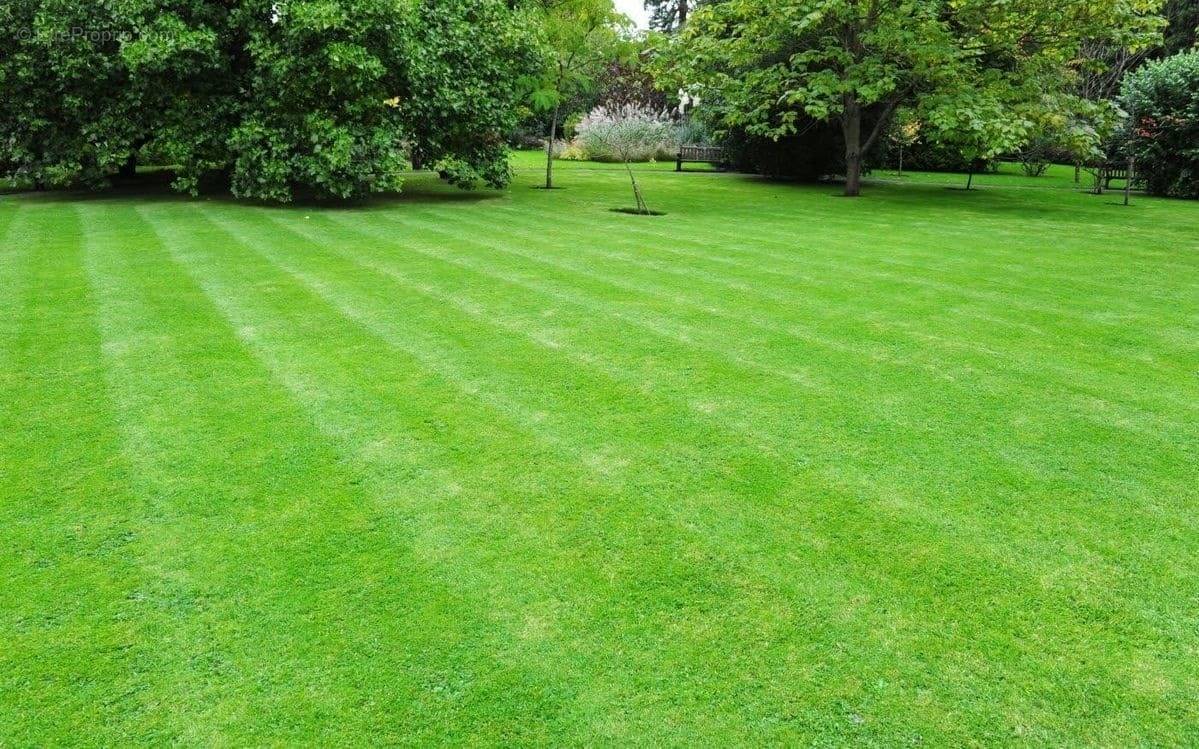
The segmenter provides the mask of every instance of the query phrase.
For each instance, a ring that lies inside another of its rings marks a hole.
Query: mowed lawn
[[[872,185],[862,200],[837,198],[837,187],[783,184],[726,174],[673,174],[663,165],[640,172],[653,219],[610,212],[633,203],[625,173],[609,166],[561,164],[559,191],[537,190],[537,154],[521,156],[511,191],[462,193],[415,176],[402,197],[338,209],[313,205],[274,208],[137,191],[0,198],[0,744],[726,744],[777,743],[1164,745],[1199,743],[1199,208],[1198,204],[1034,188],[984,175],[973,193],[916,183]]]

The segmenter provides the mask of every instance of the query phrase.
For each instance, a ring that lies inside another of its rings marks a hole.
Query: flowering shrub
[[[1181,54],[1148,64],[1126,77],[1121,96],[1122,107],[1129,113],[1125,135],[1125,145],[1129,155],[1136,159],[1136,172],[1143,177],[1150,193],[1178,197],[1199,198],[1199,52]]]
[[[590,160],[616,162],[643,162],[661,158],[673,158],[677,144],[674,125],[666,112],[658,112],[637,104],[611,107],[596,107],[577,124],[575,144]]]

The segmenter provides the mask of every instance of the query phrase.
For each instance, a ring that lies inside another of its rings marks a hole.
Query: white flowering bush
[[[675,127],[669,115],[637,104],[629,104],[615,107],[597,107],[581,120],[576,129],[575,146],[591,160],[613,162],[643,162],[659,159],[673,159],[678,142],[675,133]]]
[[[654,160],[660,156],[673,154],[677,142],[674,136],[674,127],[669,115],[664,112],[660,113],[638,105],[631,104],[612,108],[598,107],[586,116],[577,127],[576,143],[594,160],[616,161],[624,164],[630,179],[636,203],[635,213],[647,215],[652,213],[647,206],[635,175],[630,166],[631,162]]]

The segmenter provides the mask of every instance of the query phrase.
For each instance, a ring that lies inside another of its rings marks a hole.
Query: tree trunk
[[[862,164],[861,139],[861,109],[858,103],[854,99],[847,97],[841,119],[845,148],[846,173],[845,196],[850,197],[856,197],[860,196]]]
[[[678,0],[678,27],[680,30],[686,25],[688,17],[688,0]]]
[[[897,177],[903,177],[903,161],[904,149],[903,145],[900,145],[899,150],[898,168]]]
[[[643,215],[648,215],[650,212],[641,192],[639,185],[628,161],[626,159],[625,165],[631,181],[636,203],[636,212]]]
[[[136,177],[137,161],[137,154],[135,152],[129,154],[126,160],[119,169],[118,175],[121,179],[126,180],[132,179]]]
[[[966,189],[968,191],[972,189],[972,182],[974,174],[974,167],[973,162],[969,168],[968,175],[968,179]]]
[[[546,176],[545,189],[549,190],[553,188],[553,150],[557,132],[557,124],[560,107],[556,106],[552,114],[551,127],[549,136],[546,147]]]

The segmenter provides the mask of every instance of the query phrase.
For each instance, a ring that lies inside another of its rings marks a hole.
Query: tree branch
[[[870,150],[887,126],[896,109],[902,102],[912,91],[913,87],[910,86],[897,94],[889,100],[865,142],[863,143],[862,152],[866,153]]]

